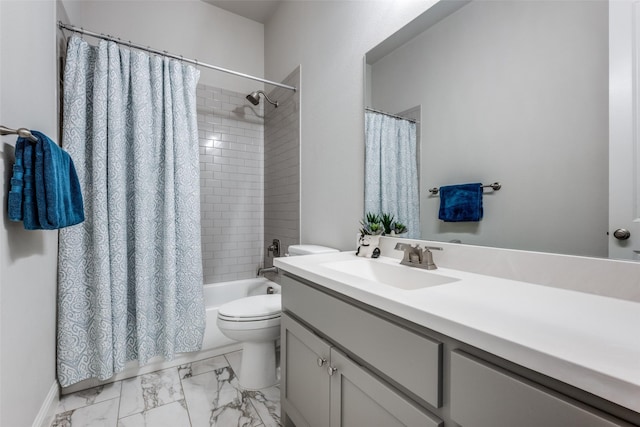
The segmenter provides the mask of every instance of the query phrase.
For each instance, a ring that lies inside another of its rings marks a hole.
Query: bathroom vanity
[[[275,260],[283,272],[282,289],[281,379],[283,422],[288,427],[350,426],[577,427],[640,426],[640,346],[634,330],[640,319],[640,303],[442,268],[432,272],[401,266],[392,258],[366,259],[345,253]]]

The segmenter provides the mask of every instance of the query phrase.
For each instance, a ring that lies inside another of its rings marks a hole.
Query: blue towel
[[[33,143],[23,138],[18,138],[15,152],[16,160],[14,165],[8,204],[9,219],[13,221],[23,221],[25,229],[31,230],[46,229],[57,229],[81,223],[84,219],[83,201],[78,178],[72,159],[67,153],[45,135],[36,131],[31,132],[38,139],[38,143]]]
[[[15,162],[13,168],[13,173],[11,181],[11,187],[8,198],[8,209],[9,219],[12,221],[21,221],[23,218],[23,195],[25,182],[24,181],[24,151],[25,139],[20,137],[19,137],[16,143],[15,150]],[[32,163],[28,161],[29,164]]]
[[[483,192],[481,183],[470,183],[472,184],[453,185],[440,187],[439,191],[440,195],[440,202],[439,219],[448,222],[479,221],[483,216],[483,211],[482,198]]]

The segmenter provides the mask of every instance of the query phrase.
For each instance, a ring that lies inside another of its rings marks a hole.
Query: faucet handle
[[[405,243],[397,243],[394,249],[397,250],[402,251],[404,252],[403,257],[402,263],[407,264],[412,262],[411,257],[413,256],[411,255],[416,256],[416,252],[420,252],[416,248],[409,244]]]
[[[397,250],[405,251],[406,250],[411,249],[411,245],[404,243],[397,243],[394,249]]]
[[[436,250],[441,251],[443,251],[443,248],[441,247],[435,247],[429,246],[425,246],[424,249],[428,251]]]

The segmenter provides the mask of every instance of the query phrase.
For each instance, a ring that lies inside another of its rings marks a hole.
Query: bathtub
[[[201,351],[186,353],[180,353],[171,361],[165,361],[161,356],[153,359],[143,367],[138,366],[137,361],[128,362],[125,369],[108,380],[102,381],[95,379],[88,379],[62,389],[62,394],[67,394],[105,384],[110,383],[144,374],[185,364],[235,351],[241,349],[241,343],[232,340],[224,336],[219,329],[216,321],[219,307],[228,302],[247,296],[266,294],[268,287],[273,287],[276,293],[280,293],[281,289],[279,285],[265,278],[260,278],[240,280],[207,284],[203,286],[206,311],[206,327]]]

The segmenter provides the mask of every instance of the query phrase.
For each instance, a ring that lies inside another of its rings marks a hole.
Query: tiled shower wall
[[[246,95],[200,84],[197,89],[197,101],[200,153],[202,248],[204,283],[211,283],[255,277],[257,268],[263,260],[263,217],[264,213],[263,178],[264,174],[263,161],[263,101],[255,107],[245,99]]]
[[[267,107],[267,113],[265,117],[265,149],[264,156],[265,178],[264,229],[265,249],[271,244],[273,239],[279,239],[281,244],[281,257],[285,254],[289,245],[300,243],[300,92],[281,88],[276,88],[269,93],[269,97],[279,101],[279,108]],[[300,88],[300,69],[298,68],[282,82]],[[264,266],[272,266],[273,260],[265,250]]]

